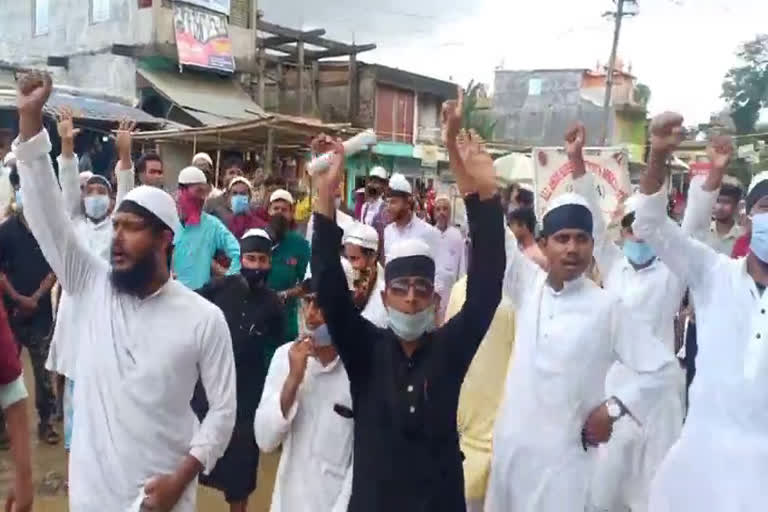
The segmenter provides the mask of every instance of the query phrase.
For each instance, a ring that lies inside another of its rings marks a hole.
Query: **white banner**
[[[206,8],[229,16],[230,12],[230,0],[183,0],[184,3],[192,4],[198,6]]]
[[[602,212],[607,224],[611,219],[619,201],[628,197],[631,192],[631,184],[629,174],[629,159],[626,150],[620,147],[606,147],[602,148],[584,148],[584,158],[587,172],[593,173]],[[534,148],[533,153],[534,170],[535,204],[537,219],[541,219],[550,200],[563,193],[573,192],[572,177],[572,167],[563,148]]]

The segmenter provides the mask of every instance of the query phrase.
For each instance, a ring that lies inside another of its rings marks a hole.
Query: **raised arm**
[[[74,296],[83,291],[97,274],[108,271],[107,264],[80,244],[70,219],[62,213],[65,209],[62,195],[58,187],[49,155],[51,145],[47,131],[43,128],[42,111],[52,89],[51,77],[45,73],[33,72],[22,77],[19,82],[18,104],[20,133],[13,145],[20,177],[26,192],[24,210],[26,220],[51,268],[62,284],[63,289]]]
[[[686,235],[667,215],[667,198],[663,185],[666,181],[668,174],[667,160],[682,138],[682,117],[673,113],[665,113],[654,119],[651,125],[651,150],[649,156],[648,168],[641,178],[641,196],[637,206],[635,221],[633,225],[634,234],[649,244],[660,258],[682,282],[694,286],[711,273],[719,260],[716,252],[702,243]]]
[[[341,245],[342,231],[336,224],[334,194],[342,178],[342,171],[344,163],[344,150],[340,140],[331,141],[328,137],[322,136],[313,141],[313,145],[318,146],[318,152],[334,151],[334,158],[328,170],[312,178],[317,182],[318,196],[314,208],[314,230],[311,259],[311,267],[312,279],[317,280],[318,302],[322,310],[333,341],[343,362],[351,382],[368,375],[371,362],[372,344],[377,339],[377,328],[360,314],[354,306],[339,256],[339,249]]]
[[[115,171],[117,182],[117,188],[115,205],[119,205],[127,193],[131,191],[135,185],[135,171],[131,157],[132,141],[132,134],[135,129],[136,123],[127,119],[123,119],[120,123],[117,131],[116,142],[119,158]]]
[[[732,149],[732,140],[725,136],[718,136],[713,139],[707,150],[712,168],[706,177],[694,177],[690,183],[687,203],[681,226],[684,233],[706,243],[706,238],[709,234],[712,210],[716,202],[723,179],[729,162]]]
[[[64,200],[66,211],[72,218],[82,215],[81,202],[81,193],[78,168],[78,158],[74,151],[74,140],[80,130],[74,128],[72,111],[69,107],[65,107],[57,114],[57,128],[61,143],[61,153],[58,158],[59,172],[59,182]]]

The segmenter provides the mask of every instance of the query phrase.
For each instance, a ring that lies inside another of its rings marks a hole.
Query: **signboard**
[[[177,49],[180,64],[193,66],[231,73],[235,70],[232,45],[228,32],[228,25],[224,15],[188,5],[176,3],[174,7],[174,19]]]
[[[629,174],[629,159],[626,150],[620,147],[605,147],[603,148],[585,148],[584,157],[587,172],[593,174],[601,209],[607,224],[610,222],[620,200],[625,199],[632,192]],[[538,220],[542,218],[549,201],[561,194],[573,191],[572,176],[572,167],[563,148],[535,148],[533,152],[534,170],[535,206]]]
[[[182,0],[188,4],[192,4],[198,6],[229,16],[230,12],[230,6],[231,0]]]

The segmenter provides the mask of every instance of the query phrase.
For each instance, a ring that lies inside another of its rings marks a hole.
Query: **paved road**
[[[67,501],[63,485],[66,473],[66,458],[63,445],[51,446],[37,441],[36,429],[37,421],[34,404],[32,371],[25,351],[24,359],[26,383],[31,395],[28,404],[31,419],[30,424],[33,429],[31,436],[32,442],[33,474],[36,491],[34,512],[68,512]],[[248,510],[252,512],[268,512],[279,455],[272,454],[261,454],[257,489],[251,497]],[[206,512],[225,512],[230,509],[220,493],[200,486],[198,497],[198,510]],[[6,494],[12,479],[10,453],[0,451],[0,494],[2,501],[1,508],[4,504]]]

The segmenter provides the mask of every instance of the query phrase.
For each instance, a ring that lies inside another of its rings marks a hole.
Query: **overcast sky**
[[[267,21],[297,27],[327,29],[326,37],[361,43],[377,43],[377,50],[360,56],[361,60],[380,63],[465,84],[472,78],[492,84],[494,69],[571,68],[591,68],[608,60],[612,34],[612,21],[600,15],[615,6],[610,0],[477,0],[473,3],[453,0],[331,0],[312,2],[306,0],[258,0]],[[707,121],[711,112],[723,108],[719,98],[722,79],[728,68],[737,62],[734,53],[739,43],[762,31],[768,33],[768,0],[638,0],[639,16],[625,19],[618,54],[626,64],[631,63],[633,73],[652,90],[651,113],[674,108],[684,114],[687,124]]]

